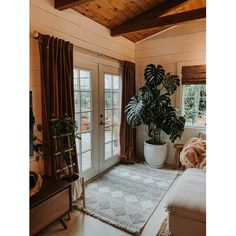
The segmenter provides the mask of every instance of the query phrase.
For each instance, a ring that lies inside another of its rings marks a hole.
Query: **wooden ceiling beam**
[[[186,3],[187,0],[168,0],[163,3],[159,4],[155,7],[149,10],[122,24],[118,26],[113,30],[120,29],[132,27],[134,25],[142,25],[145,20],[149,19],[153,19],[153,20],[162,15],[176,8],[185,3]]]
[[[79,6],[79,5],[91,2],[93,0],[55,0],[54,3],[54,7],[59,10],[63,10],[74,7],[75,6]]]
[[[111,35],[114,36],[124,35],[128,33],[131,33],[140,31],[153,28],[181,23],[193,20],[204,18],[206,18],[206,8],[199,8],[201,9],[197,9],[175,14],[155,18],[151,17],[151,18],[147,17],[147,18],[142,20],[142,22],[129,24],[123,24],[111,30]]]

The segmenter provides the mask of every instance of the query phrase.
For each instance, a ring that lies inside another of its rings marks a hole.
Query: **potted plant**
[[[161,168],[165,164],[167,149],[167,144],[162,137],[162,131],[168,135],[172,143],[179,137],[180,138],[184,130],[185,118],[177,115],[177,110],[171,106],[171,101],[170,96],[174,94],[177,88],[180,84],[180,81],[177,75],[170,75],[170,73],[165,74],[165,71],[161,65],[148,64],[144,74],[145,82],[144,86],[139,89],[138,95],[133,96],[126,106],[125,111],[128,124],[133,127],[137,127],[141,125],[147,125],[149,140],[144,142],[144,155],[146,163],[154,167]]]

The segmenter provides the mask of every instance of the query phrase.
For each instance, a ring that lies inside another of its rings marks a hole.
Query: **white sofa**
[[[196,169],[188,169],[180,176],[178,181],[170,193],[166,203],[166,208],[168,212],[168,217],[169,229],[174,236],[206,236],[206,173],[204,170]]]

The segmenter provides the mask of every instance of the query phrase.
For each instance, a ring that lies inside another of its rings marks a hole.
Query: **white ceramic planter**
[[[163,167],[166,160],[167,150],[167,143],[166,143],[162,145],[158,145],[150,144],[146,142],[144,142],[144,155],[146,164],[152,167],[157,168],[161,168]]]

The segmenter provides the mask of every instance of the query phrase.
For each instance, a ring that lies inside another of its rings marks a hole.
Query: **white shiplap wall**
[[[137,89],[143,85],[144,81],[144,70],[146,66],[151,63],[156,64],[161,64],[166,71],[174,74],[178,74],[178,65],[185,63],[206,64],[206,20],[199,20],[173,27],[167,31],[140,42],[136,43],[135,48],[136,77],[136,87]],[[142,127],[137,130],[137,142],[138,154],[141,158],[143,155],[143,141],[147,138],[146,133],[143,127]],[[197,136],[200,130],[192,128],[186,128],[182,136],[181,142],[187,141],[190,137]],[[174,154],[173,145],[169,143],[167,163],[172,163]],[[178,104],[178,99],[177,95],[173,100],[174,105]]]
[[[69,41],[75,45],[81,47],[92,50],[96,52],[111,56],[121,60],[135,61],[135,44],[128,40],[122,37],[110,37],[110,30],[100,25],[78,13],[70,9],[63,11],[54,10],[54,0],[31,0],[30,3],[30,76],[30,89],[33,93],[33,104],[34,114],[36,118],[36,123],[41,123],[41,101],[40,66],[38,46],[38,42],[33,37],[33,32],[37,31],[43,34],[49,34]],[[42,174],[44,171],[43,161],[36,161],[34,156],[30,161],[30,169],[35,170]]]

